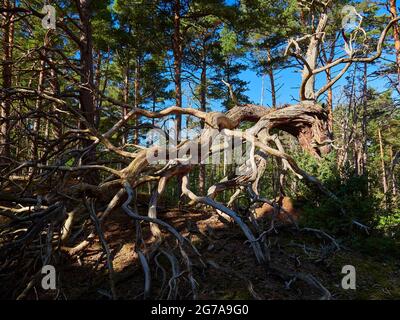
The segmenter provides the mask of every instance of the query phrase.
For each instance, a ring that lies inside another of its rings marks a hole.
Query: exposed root
[[[151,299],[155,286],[152,282],[161,271],[162,279],[158,297],[172,299],[189,296],[181,293],[182,283],[190,285],[189,295],[194,299],[198,297],[198,284],[196,280],[196,269],[206,267],[197,249],[177,228],[158,217],[159,201],[171,179],[182,176],[182,191],[191,201],[189,205],[200,204],[211,207],[222,217],[226,217],[240,227],[254,253],[257,263],[268,269],[270,261],[270,254],[267,242],[271,233],[276,231],[275,220],[278,215],[288,215],[279,201],[270,201],[260,196],[259,183],[265,172],[268,157],[278,159],[280,178],[280,199],[284,194],[286,175],[291,173],[313,185],[336,200],[338,199],[316,179],[300,169],[294,159],[286,153],[278,136],[269,134],[274,129],[285,131],[297,138],[302,148],[317,157],[329,151],[328,145],[323,143],[330,134],[325,124],[327,114],[319,105],[306,103],[275,110],[253,105],[237,106],[226,113],[216,112],[207,113],[198,110],[171,107],[157,113],[135,108],[103,135],[65,102],[44,91],[39,96],[62,107],[88,127],[82,134],[90,135],[94,142],[83,150],[65,152],[55,164],[32,162],[17,163],[4,174],[5,186],[19,185],[14,178],[20,172],[30,170],[29,180],[19,190],[23,193],[38,181],[45,182],[50,179],[60,180],[55,192],[49,191],[45,197],[13,197],[6,200],[21,203],[20,207],[12,205],[0,207],[0,216],[9,221],[0,228],[1,243],[0,256],[6,258],[11,249],[28,248],[30,244],[38,242],[44,234],[50,237],[48,244],[80,261],[80,256],[93,242],[97,233],[107,262],[112,299],[117,299],[115,274],[112,255],[102,228],[107,222],[110,215],[120,207],[136,223],[135,251],[144,273],[144,288],[142,297]],[[184,141],[168,151],[160,145],[147,148],[135,146],[134,152],[129,152],[112,144],[110,138],[132,118],[138,115],[153,119],[166,116],[184,114],[189,115],[205,121],[205,128],[199,137]],[[201,150],[200,164],[227,148],[224,144],[213,144],[217,136],[238,139],[239,144],[249,143],[250,147],[247,161],[237,166],[237,174],[228,176],[208,189],[207,196],[201,197],[189,189],[189,176],[195,166],[192,156],[195,151]],[[100,143],[125,165],[119,170],[100,164],[82,164],[82,159]],[[254,211],[260,203],[269,203],[275,210],[269,227],[263,231],[254,215]],[[79,181],[71,186],[66,183],[77,173],[89,173],[95,171],[102,172],[108,175],[100,184]],[[140,187],[147,184],[151,192],[146,215],[139,213],[136,195]],[[240,212],[235,212],[235,203],[243,197],[250,199],[250,205],[245,214],[251,223],[246,222]],[[314,277],[297,274],[292,276],[303,280],[324,292],[324,297],[331,297]],[[235,191],[226,204],[215,200],[218,194],[230,189]],[[312,229],[302,229],[328,238],[338,250],[340,245],[325,232]],[[229,271],[246,282],[253,297],[257,299],[263,298],[255,292],[251,282],[233,271]],[[167,161],[163,165],[149,163],[149,154],[157,155]],[[35,287],[34,275],[19,297],[23,298]],[[236,130],[244,120],[256,123],[246,132]],[[60,231],[50,236],[45,227],[50,224],[60,226]],[[174,250],[169,248],[171,241],[166,240],[165,234],[171,235],[176,241]],[[143,237],[149,229],[152,236],[151,245]],[[101,212],[95,209],[95,203],[106,203]],[[227,273],[227,269],[209,261],[209,264],[214,267]],[[162,257],[167,259],[170,267],[163,266]],[[75,158],[73,166],[66,166],[68,160]],[[32,91],[23,94],[39,94]],[[0,264],[7,266],[7,262]]]

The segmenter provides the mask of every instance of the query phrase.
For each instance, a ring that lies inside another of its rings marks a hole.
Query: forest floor
[[[248,288],[250,280],[258,296],[263,299],[319,299],[322,293],[301,280],[294,281],[288,288],[288,283],[275,275],[267,274],[264,268],[256,265],[253,253],[237,225],[222,223],[215,213],[195,210],[186,211],[169,210],[159,213],[160,217],[174,226],[184,235],[190,238],[202,255],[203,261],[213,261],[224,268],[224,272],[211,267],[195,269],[195,277],[198,284],[198,299],[253,299]],[[294,272],[313,275],[331,292],[333,299],[400,299],[400,262],[396,259],[384,259],[375,253],[368,255],[346,248],[339,250],[321,261],[319,255],[315,254],[322,243],[315,235],[301,233],[290,227],[284,227],[269,239],[271,247],[271,262],[273,266]],[[116,211],[107,222],[104,232],[114,258],[115,279],[117,295],[121,299],[141,299],[144,283],[143,272],[134,249],[134,221],[122,212]],[[110,285],[105,256],[103,256],[100,242],[96,240],[80,258],[64,259],[60,278],[64,299],[108,299]],[[341,288],[342,270],[343,265],[352,265],[357,269],[356,290],[345,290]],[[152,293],[157,297],[162,278],[160,273],[153,272]],[[143,229],[144,238],[150,238],[148,230]]]

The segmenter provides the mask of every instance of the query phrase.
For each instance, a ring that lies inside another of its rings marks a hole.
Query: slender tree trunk
[[[91,19],[91,14],[90,9],[92,0],[80,0],[80,17],[82,25],[80,52],[81,57],[80,57],[82,73],[81,82],[84,87],[80,89],[80,100],[82,112],[89,124],[94,125],[95,123],[95,118],[94,97],[92,89],[94,88],[94,78],[93,55],[93,47]]]
[[[320,43],[323,36],[323,33],[327,25],[328,20],[328,16],[326,13],[322,13],[319,20],[318,25],[314,34],[310,39],[310,42],[307,51],[305,59],[308,65],[312,70],[316,69],[317,64],[317,60],[319,52]],[[302,91],[300,95],[302,99],[309,99],[313,100],[315,92],[314,93],[315,87],[315,76],[311,76],[305,84],[305,88],[304,97],[303,96]],[[309,75],[309,71],[306,65],[303,71],[302,80],[304,81]]]
[[[398,82],[397,84],[399,87],[400,83],[400,32],[399,27],[397,21],[394,25],[394,29],[393,33],[395,42],[396,58],[397,68],[397,78]],[[397,11],[396,0],[389,0],[390,11],[392,18],[392,19],[397,18]]]
[[[7,89],[12,87],[12,74],[13,58],[14,36],[14,15],[10,12],[5,12],[2,27],[3,32],[2,47],[3,48],[2,67],[3,88]],[[7,98],[1,102],[1,117],[3,121],[0,128],[0,157],[10,158],[11,149],[9,135],[9,120],[11,108],[11,100]],[[15,5],[15,1],[13,2],[9,0],[3,0],[2,6],[6,9],[11,9]],[[7,162],[6,158],[0,158],[0,162]]]
[[[358,87],[356,83],[358,70],[356,65],[355,65],[351,88],[350,106],[349,110],[352,116],[352,120],[350,132],[348,136],[349,145],[352,141],[353,162],[354,170],[360,176],[359,165],[359,161],[360,157],[359,156],[361,152],[361,143],[360,138],[358,134],[359,116],[359,109],[358,111],[359,102],[356,96],[357,89]]]
[[[35,110],[37,113],[35,117],[33,125],[34,141],[32,145],[32,157],[33,161],[37,161],[39,157],[38,140],[40,136],[40,131],[41,119],[40,115],[42,107],[42,99],[38,98],[36,101]],[[46,33],[46,37],[44,41],[44,47],[41,51],[40,63],[40,67],[37,88],[38,92],[42,92],[44,86],[45,76],[45,68],[46,66],[45,57],[47,53],[46,47],[49,45],[48,39],[48,35]]]
[[[393,197],[396,199],[398,194],[396,180],[396,178],[394,170],[392,172],[391,170],[392,180]]]
[[[128,61],[127,65],[125,69],[124,81],[123,100],[125,104],[128,104],[129,102],[130,81],[130,67],[129,58]],[[122,144],[124,145],[127,143],[128,139],[128,131],[124,132],[122,139]],[[128,111],[126,107],[122,107],[122,112],[124,118],[127,115]]]
[[[94,85],[96,90],[94,97],[95,121],[95,127],[98,128],[100,124],[101,113],[100,104],[101,96],[97,92],[100,92],[101,78],[102,74],[101,73],[102,57],[102,53],[100,49],[98,49],[96,54],[97,58],[96,64],[95,75],[94,77],[95,79]]]
[[[334,120],[333,107],[333,90],[331,86],[328,90],[327,95],[327,99],[328,121],[328,127],[333,139],[333,124]],[[336,43],[338,38],[336,36],[333,41],[332,41],[330,45],[329,56],[326,55],[326,51],[324,46],[322,46],[322,51],[326,64],[330,63],[334,60],[335,56]],[[328,84],[332,79],[332,72],[331,68],[329,68],[324,72],[326,72],[326,76],[327,82]]]
[[[330,132],[332,133],[333,131],[333,92],[332,87],[328,89],[327,96],[327,100],[328,120],[328,127]],[[328,83],[332,80],[331,71],[329,68],[327,71],[326,69],[326,75],[327,83]]]
[[[201,71],[200,97],[200,110],[206,112],[207,100],[207,55],[206,44],[204,40],[203,46],[204,50],[203,51]],[[205,164],[200,164],[199,171],[199,190],[201,194],[201,195],[205,195],[206,183],[206,168]],[[204,121],[202,119],[201,124],[201,128],[204,129],[205,125]]]
[[[382,181],[383,191],[385,195],[385,199],[386,197],[386,196],[388,189],[387,179],[386,170],[384,158],[384,150],[383,143],[382,139],[381,132],[380,128],[378,128],[378,135],[380,150],[381,167],[382,171]]]
[[[82,31],[80,37],[80,53],[81,73],[82,71],[81,80],[80,99],[81,111],[89,125],[95,127],[96,120],[95,119],[95,96],[93,91],[94,87],[94,74],[93,51],[92,26],[91,23],[91,8],[92,0],[79,0],[79,11]],[[96,149],[92,148],[84,160],[84,163],[92,163],[96,161]],[[90,182],[95,182],[98,178],[98,173],[94,171],[89,174],[88,178]],[[93,144],[91,140],[84,140],[83,145],[85,148]],[[82,122],[80,125],[81,129],[86,129],[85,125]]]
[[[139,55],[136,60],[135,72],[134,91],[134,102],[135,108],[139,108],[140,106],[140,90],[141,70],[141,58]],[[135,116],[135,124],[134,139],[134,143],[137,144],[139,143],[139,126],[140,120],[138,115],[136,118]]]
[[[182,106],[182,88],[181,73],[182,69],[183,47],[181,29],[181,0],[174,0],[173,7],[174,15],[173,19],[174,29],[172,42],[173,46],[174,64],[174,73],[175,91],[175,95],[176,107],[181,108]],[[181,115],[176,115],[176,135],[177,143],[179,143],[181,134],[182,124],[182,119]],[[178,196],[180,197],[182,193],[182,178],[180,175],[178,178]]]
[[[265,74],[263,73],[261,77],[261,90],[260,101],[260,105],[263,105],[264,104],[264,100],[265,84]]]
[[[156,112],[156,107],[157,99],[156,92],[157,91],[153,90],[152,95],[152,111],[155,112]],[[152,118],[152,125],[154,129],[155,126],[155,118]]]
[[[275,79],[273,69],[271,65],[267,68],[267,73],[269,77],[270,81],[271,91],[272,107],[275,108],[277,107],[276,92]],[[268,55],[267,58],[270,65],[272,60],[270,51],[268,48],[267,55]]]
[[[393,162],[394,158],[393,146],[390,146],[390,157],[391,161],[390,172],[390,176],[392,184],[392,192],[393,198],[396,198],[397,196],[397,189],[395,173]]]
[[[361,148],[361,175],[363,175],[367,174],[368,149],[367,142],[367,115],[368,93],[368,64],[366,63],[364,64],[363,85],[363,92],[362,113],[361,136],[362,145]]]
[[[355,64],[349,81],[350,91],[349,102],[346,107],[344,116],[342,120],[342,133],[343,147],[338,153],[338,166],[341,176],[344,177],[344,169],[348,161],[349,157],[350,149],[354,128],[354,117],[351,119],[352,112],[354,112],[355,96],[355,86],[357,71],[356,65]],[[350,120],[353,120],[353,124],[350,124]]]
[[[182,66],[183,48],[181,30],[181,4],[180,0],[174,0],[174,23],[173,44],[174,66],[175,97],[176,105],[178,107],[182,107],[182,91],[181,74]],[[181,128],[181,124],[182,120],[180,115],[176,116],[177,126],[177,133],[178,141],[180,134]]]
[[[271,91],[271,95],[272,107],[275,108],[277,107],[276,92],[275,81],[273,71],[272,69],[267,70],[270,81]]]
[[[57,73],[55,69],[51,67],[50,74],[50,78],[49,80],[51,92],[56,96],[58,96],[60,91],[60,87]],[[54,133],[55,138],[58,139],[62,136],[64,130],[62,121],[61,121],[57,119],[57,123],[58,124],[53,127]],[[54,147],[58,151],[60,148],[59,144]],[[56,107],[60,108],[60,105]]]

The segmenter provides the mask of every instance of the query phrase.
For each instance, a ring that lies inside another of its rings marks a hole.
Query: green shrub
[[[297,161],[302,168],[320,180],[323,185],[338,197],[340,203],[318,190],[313,186],[301,184],[297,191],[297,197],[302,207],[302,218],[301,222],[309,226],[323,229],[335,233],[339,233],[344,232],[348,234],[352,229],[352,220],[356,220],[370,226],[376,223],[374,218],[378,209],[378,203],[374,196],[368,193],[368,180],[367,176],[359,176],[350,170],[346,170],[341,176],[337,169],[336,162],[336,154],[332,153],[320,162],[311,156],[304,154],[297,155]],[[345,210],[346,214],[342,215],[341,207]]]

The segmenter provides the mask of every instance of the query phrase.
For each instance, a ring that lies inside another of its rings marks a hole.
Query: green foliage
[[[333,191],[340,201],[339,203],[334,199],[322,193],[311,186],[302,185],[297,195],[299,203],[303,204],[302,209],[302,221],[305,225],[323,229],[335,233],[348,233],[351,229],[353,220],[354,220],[373,227],[376,223],[374,216],[379,209],[378,202],[374,195],[368,193],[368,180],[367,176],[359,176],[349,170],[345,176],[342,177],[336,166],[336,154],[332,153],[321,161],[305,154],[300,154],[297,158],[300,166],[320,180],[325,187]],[[341,212],[340,207],[343,207],[346,213],[344,216]]]

